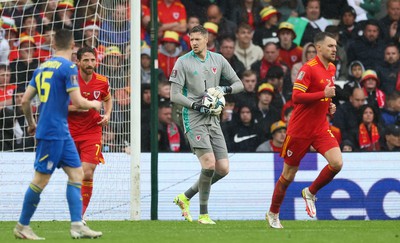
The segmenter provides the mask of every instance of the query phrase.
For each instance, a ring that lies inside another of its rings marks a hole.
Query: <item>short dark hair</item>
[[[0,64],[0,70],[5,70],[6,72],[6,70],[10,71],[10,69],[8,65],[4,64]]]
[[[205,29],[202,25],[198,25],[194,27],[189,31],[189,35],[193,33],[199,33],[203,35],[204,36],[208,36],[208,32],[206,28]]]
[[[95,57],[96,55],[96,53],[94,49],[88,46],[84,46],[86,47],[81,47],[77,52],[77,59],[80,60],[81,60],[82,57],[84,53],[92,53]]]
[[[73,33],[71,30],[65,29],[60,29],[56,31],[55,36],[55,46],[57,50],[67,50],[70,48],[70,44],[74,39]]]
[[[284,77],[284,73],[282,68],[281,67],[276,65],[272,65],[268,70],[266,76],[267,81],[268,79],[272,79],[277,78],[279,79]]]
[[[335,38],[334,34],[333,34],[329,32],[320,32],[316,34],[314,38],[314,44],[318,44],[317,43],[325,40],[327,36],[328,37],[335,39]]]
[[[271,42],[267,42],[263,47],[263,49],[264,51],[266,47],[272,45],[276,47],[276,49],[280,50],[278,49],[280,49],[279,45],[275,42],[269,41]]]

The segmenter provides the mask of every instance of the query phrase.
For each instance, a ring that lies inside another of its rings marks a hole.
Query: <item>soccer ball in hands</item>
[[[219,98],[214,96],[207,92],[206,92],[203,97],[202,100],[202,104],[210,109],[212,115],[219,115],[222,111],[225,105],[225,99],[223,95],[221,98]]]

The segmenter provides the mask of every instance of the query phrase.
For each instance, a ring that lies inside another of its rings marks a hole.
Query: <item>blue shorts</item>
[[[37,142],[36,158],[35,159],[34,167],[36,171],[46,174],[52,174],[56,168],[58,168],[66,166],[70,167],[75,168],[81,167],[81,162],[74,142],[72,138],[69,138],[65,140],[48,140],[38,139]]]

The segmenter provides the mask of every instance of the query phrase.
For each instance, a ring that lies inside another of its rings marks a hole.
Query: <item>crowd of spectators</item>
[[[226,97],[226,106],[221,116],[221,123],[226,139],[229,152],[280,151],[293,106],[291,98],[293,84],[302,65],[316,56],[316,48],[312,42],[316,33],[323,31],[333,33],[338,43],[335,63],[336,69],[336,97],[332,100],[337,106],[337,113],[333,117],[327,116],[330,126],[331,133],[335,136],[343,151],[400,151],[400,78],[399,74],[400,16],[400,0],[373,1],[339,0],[233,0],[229,1],[207,0],[158,0],[159,28],[158,34],[159,40],[158,58],[160,70],[157,81],[164,84],[168,79],[177,58],[190,51],[190,41],[187,33],[195,25],[203,25],[209,32],[208,50],[219,53],[226,58],[243,82],[245,89],[243,93]],[[142,0],[142,38],[143,46],[141,55],[143,92],[151,81],[149,77],[150,40],[149,35],[150,1]],[[176,125],[182,127],[180,107],[170,104],[172,108],[170,124],[170,129]],[[165,130],[159,132],[161,151],[177,151],[167,144],[174,141],[174,137],[165,138]],[[159,87],[159,97],[164,107],[169,100]],[[143,127],[147,129],[148,117],[142,116]],[[142,109],[145,111],[150,104],[143,99]],[[141,150],[149,151],[147,140]],[[160,126],[165,128],[164,121],[160,121]]]
[[[220,53],[227,59],[243,82],[246,90],[242,93],[226,97],[226,106],[221,116],[221,122],[230,152],[279,151],[292,109],[291,95],[293,83],[301,66],[316,55],[316,49],[312,42],[315,33],[326,31],[333,33],[338,41],[336,68],[336,80],[339,80],[334,101],[338,108],[336,116],[326,118],[331,122],[331,129],[344,151],[375,151],[400,150],[400,78],[399,74],[400,0],[372,1],[336,0],[158,0],[158,72],[157,79],[159,90],[159,151],[168,152],[190,151],[182,132],[181,107],[170,103],[168,79],[177,58],[190,50],[190,42],[187,32],[194,26],[201,24],[210,32],[208,50]],[[34,149],[34,139],[26,134],[26,125],[20,107],[20,98],[35,69],[52,55],[51,43],[54,31],[60,28],[68,28],[75,32],[76,50],[83,46],[95,47],[98,63],[97,72],[108,77],[114,99],[114,109],[110,124],[104,131],[104,152],[122,152],[129,143],[130,91],[130,10],[129,1],[69,0],[14,0],[1,4],[0,42],[0,150],[25,151]],[[142,134],[148,134],[150,119],[150,85],[151,81],[150,56],[150,0],[141,0],[141,33]],[[149,151],[148,135],[143,135],[142,151]]]
[[[108,77],[114,98],[114,109],[109,127],[104,130],[104,150],[108,152],[115,151],[123,151],[129,141],[130,81],[129,54],[130,46],[130,14],[129,1],[121,0],[115,1],[81,0],[17,0],[13,1],[1,1],[0,7],[0,151],[34,151],[34,138],[27,133],[27,125],[21,109],[21,98],[32,76],[35,69],[52,56],[53,51],[51,47],[55,31],[61,28],[73,30],[75,39],[75,50],[77,51],[80,47],[87,46],[94,48],[97,55],[97,72]],[[35,111],[39,103],[33,103]],[[76,52],[71,58],[76,61]]]

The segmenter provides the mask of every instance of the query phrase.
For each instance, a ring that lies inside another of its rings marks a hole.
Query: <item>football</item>
[[[223,109],[225,105],[225,99],[223,95],[222,98],[218,98],[212,95],[207,92],[208,93],[205,93],[202,100],[202,104],[207,107],[211,109]]]

